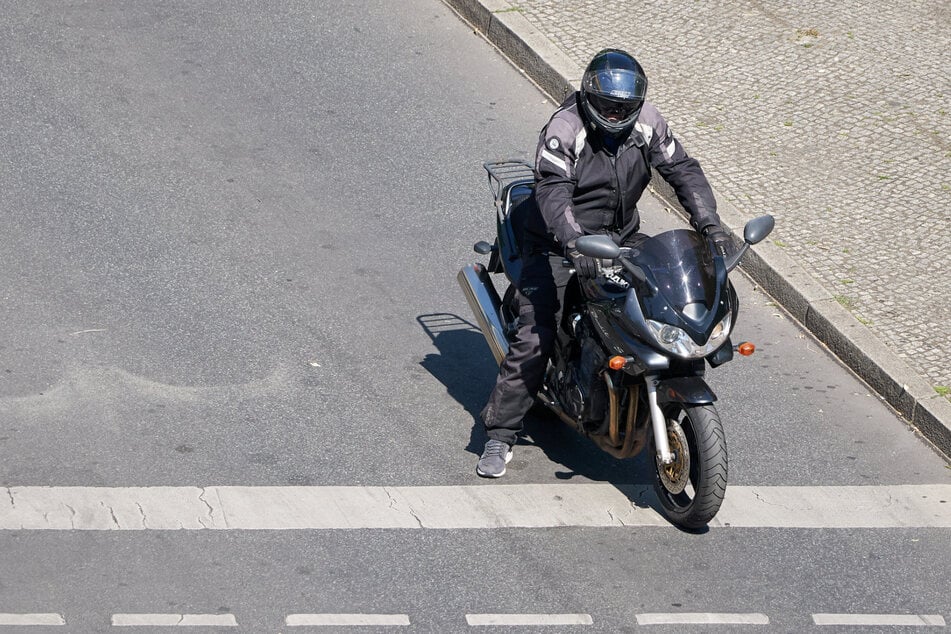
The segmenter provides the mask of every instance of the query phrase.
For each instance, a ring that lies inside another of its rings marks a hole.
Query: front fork
[[[657,389],[659,382],[658,378],[653,375],[646,375],[645,380],[654,436],[655,447],[658,456],[663,464],[670,464],[674,462],[676,458],[670,449],[668,440],[667,423],[666,417],[660,407],[657,395]]]

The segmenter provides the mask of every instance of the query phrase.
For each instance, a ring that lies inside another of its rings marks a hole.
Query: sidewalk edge
[[[902,416],[922,437],[947,458],[951,458],[951,401],[937,394],[928,382],[894,354],[804,269],[772,242],[764,242],[751,249],[745,257],[741,268],[793,317]],[[441,0],[498,50],[557,103],[577,87],[583,70],[521,15],[520,11],[505,0]],[[715,191],[720,216],[725,229],[739,237],[746,220],[736,207]],[[671,189],[660,178],[653,178],[651,191],[679,213],[684,214]]]

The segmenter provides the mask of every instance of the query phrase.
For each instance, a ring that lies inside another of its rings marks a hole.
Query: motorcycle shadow
[[[619,485],[650,485],[653,476],[650,464],[644,459],[646,454],[628,459],[617,459],[601,450],[592,441],[576,432],[541,405],[536,405],[526,418],[524,433],[518,444],[534,446],[542,450],[551,463],[565,467],[553,473],[559,481],[580,478]]]
[[[532,446],[541,450],[555,469],[554,476],[560,480],[576,479],[608,483],[615,486],[636,506],[662,511],[652,489],[653,473],[647,453],[625,460],[616,459],[599,449],[593,442],[577,433],[541,405],[536,405],[525,419],[525,429],[516,446]],[[470,437],[465,451],[479,456],[487,439],[480,413],[495,382],[497,366],[478,327],[457,315],[446,313],[418,315],[417,321],[432,340],[439,353],[426,355],[420,365],[445,386],[449,395],[463,406],[472,419]],[[514,471],[521,471],[517,454],[509,468]]]
[[[489,393],[494,385],[498,368],[481,332],[476,325],[452,313],[431,313],[417,316],[417,322],[430,337],[439,354],[428,354],[419,364],[445,386],[449,395],[460,404],[473,419],[469,442],[466,451],[480,456],[486,439],[480,413]]]

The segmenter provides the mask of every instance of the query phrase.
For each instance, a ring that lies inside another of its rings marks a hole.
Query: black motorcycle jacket
[[[640,219],[636,205],[651,179],[651,165],[672,186],[680,202],[690,215],[692,226],[699,231],[720,223],[712,190],[697,160],[690,157],[672,133],[663,117],[651,103],[645,102],[634,128],[613,152],[605,145],[602,135],[587,125],[579,108],[579,94],[575,93],[567,98],[540,133],[535,164],[535,198],[539,212],[526,220],[526,239],[560,252],[580,235],[615,232],[623,241],[639,229]]]

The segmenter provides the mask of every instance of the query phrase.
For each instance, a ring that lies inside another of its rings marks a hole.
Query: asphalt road
[[[481,161],[529,154],[553,104],[440,3],[430,0],[358,3],[0,2],[0,434],[0,483],[12,498],[16,487],[363,486],[485,486],[604,482],[621,486],[649,482],[644,460],[615,462],[553,420],[532,419],[503,484],[479,480],[473,470],[485,437],[476,418],[494,379],[494,364],[454,280],[457,269],[474,258],[471,243],[491,237],[494,219]],[[350,631],[465,631],[467,614],[590,614],[586,632],[636,629],[637,613],[764,613],[778,632],[813,627],[815,613],[938,615],[951,620],[949,528],[717,528],[695,536],[669,527],[561,527],[533,529],[218,531],[0,531],[0,615],[59,614],[70,632],[108,631],[116,614],[232,614],[241,631],[283,631],[288,614],[407,614],[410,626],[335,628]],[[741,276],[735,276],[743,309],[735,338],[753,340],[760,351],[711,373],[730,448],[732,486],[948,485],[948,466],[865,387]],[[646,232],[680,222],[645,198]],[[531,631],[559,631],[583,626],[551,626]]]

